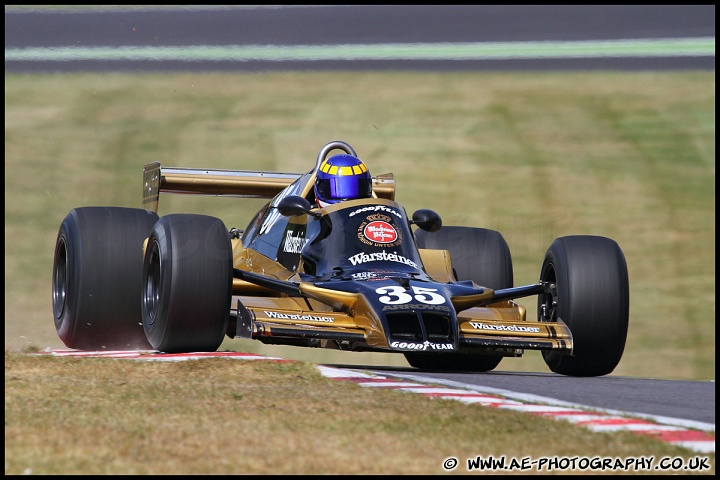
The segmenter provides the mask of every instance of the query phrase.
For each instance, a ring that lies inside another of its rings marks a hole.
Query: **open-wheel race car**
[[[355,149],[343,141],[331,141],[320,150],[314,167],[305,174],[233,170],[184,169],[147,163],[143,173],[143,208],[85,207],[72,209],[60,225],[54,253],[52,299],[56,332],[67,347],[82,350],[156,350],[162,352],[215,352],[226,337],[254,339],[265,343],[361,351],[402,353],[410,365],[419,369],[486,372],[495,369],[503,357],[520,357],[527,350],[539,350],[551,371],[570,376],[597,376],[612,373],[623,355],[628,328],[629,288],[626,260],[617,242],[606,237],[586,235],[560,237],[552,242],[541,265],[539,282],[514,287],[512,259],[508,245],[500,232],[482,228],[444,225],[433,210],[420,209],[410,216],[395,200],[395,181],[392,173],[372,176],[368,196],[319,207],[315,184],[334,150],[356,157]],[[220,218],[194,214],[157,215],[160,192],[269,199],[243,230],[228,229]],[[538,321],[529,321],[517,298],[537,296]]]

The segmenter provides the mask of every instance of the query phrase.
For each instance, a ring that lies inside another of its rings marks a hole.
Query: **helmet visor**
[[[372,196],[372,179],[366,177],[350,176],[341,176],[318,180],[317,185],[318,195],[325,200],[342,200],[358,198],[368,198]]]

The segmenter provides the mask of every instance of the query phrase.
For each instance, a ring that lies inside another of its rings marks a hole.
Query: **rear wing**
[[[144,165],[143,173],[143,208],[157,213],[160,193],[192,194],[214,196],[229,196],[245,198],[260,198],[271,199],[305,174],[256,171],[198,169],[190,168],[162,167],[159,161]],[[393,173],[388,173],[373,177],[373,190],[378,197],[394,200],[395,184]]]

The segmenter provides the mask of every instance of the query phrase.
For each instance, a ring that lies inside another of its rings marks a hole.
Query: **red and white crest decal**
[[[368,240],[382,244],[388,244],[396,241],[398,237],[398,233],[392,225],[384,221],[372,221],[365,226],[363,233]]]
[[[366,245],[378,248],[390,248],[398,246],[402,243],[402,231],[397,230],[389,216],[382,214],[370,214],[360,224],[357,229],[357,234],[359,241]]]

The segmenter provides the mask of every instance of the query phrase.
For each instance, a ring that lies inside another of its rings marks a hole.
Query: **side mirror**
[[[423,230],[430,232],[437,232],[442,226],[442,221],[439,215],[434,211],[426,209],[421,209],[413,213],[411,223],[416,225]]]
[[[312,206],[308,200],[301,196],[296,195],[292,195],[281,199],[277,206],[279,212],[284,216],[289,217],[304,214],[315,216],[319,216],[320,214],[311,212]]]

